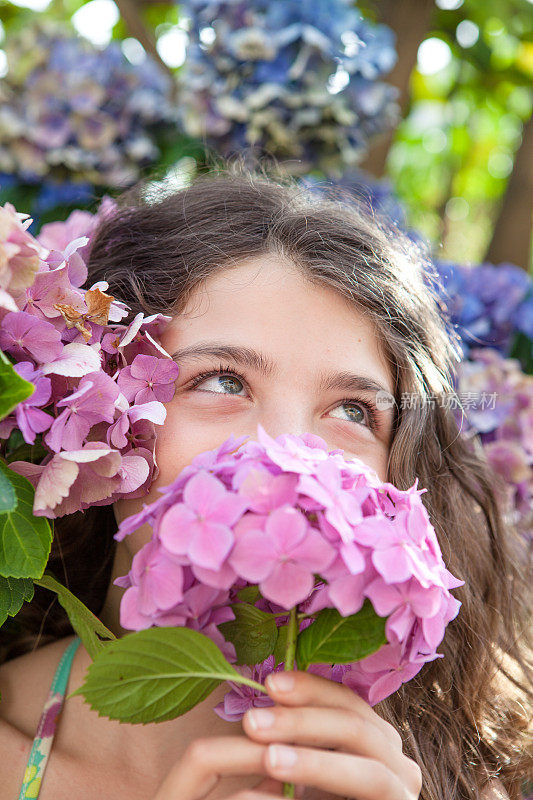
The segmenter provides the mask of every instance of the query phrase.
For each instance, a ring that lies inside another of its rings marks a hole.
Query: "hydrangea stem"
[[[296,653],[296,646],[299,629],[297,614],[297,607],[291,609],[289,618],[287,640],[284,663],[284,670],[290,670],[294,669]],[[284,782],[283,789],[283,796],[286,798],[294,798],[295,794],[295,787],[294,783],[288,782]]]

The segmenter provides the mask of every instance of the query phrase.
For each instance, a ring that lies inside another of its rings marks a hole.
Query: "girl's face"
[[[175,358],[180,368],[174,399],[166,405],[167,417],[163,426],[157,429],[156,456],[160,471],[147,496],[115,503],[115,514],[119,522],[161,496],[156,487],[169,485],[197,453],[218,447],[230,434],[256,436],[259,422],[269,435],[313,433],[323,438],[331,449],[342,448],[347,456],[356,455],[374,469],[385,481],[394,407],[375,400],[380,387],[394,397],[394,388],[389,365],[382,356],[372,324],[351,304],[331,287],[311,284],[292,264],[264,255],[216,273],[193,293],[183,313],[175,317],[160,339],[162,346]],[[147,526],[126,537],[123,543],[132,557],[152,535]],[[375,388],[359,388],[362,378],[380,385]]]

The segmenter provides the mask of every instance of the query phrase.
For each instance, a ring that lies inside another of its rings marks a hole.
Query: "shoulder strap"
[[[27,800],[37,798],[50,752],[59,715],[62,709],[65,694],[73,658],[81,640],[77,636],[66,648],[57,667],[40,719],[37,731],[24,775],[22,787],[19,796],[19,800]]]

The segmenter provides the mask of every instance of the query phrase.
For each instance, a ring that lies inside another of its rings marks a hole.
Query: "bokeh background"
[[[9,203],[33,218],[30,230],[48,248],[63,249],[75,236],[88,235],[115,196],[144,176],[149,179],[145,190],[155,197],[184,185],[222,157],[261,158],[319,192],[330,186],[348,190],[398,225],[429,251],[428,271],[458,337],[460,355],[455,387],[462,404],[456,410],[462,428],[506,482],[509,518],[516,522],[529,545],[533,545],[533,0],[199,0],[177,3],[146,0],[0,0],[0,205]]]
[[[225,155],[252,144],[292,163],[295,171],[354,182],[347,172],[355,166],[391,183],[411,225],[438,248],[439,256],[461,264],[505,261],[529,270],[533,267],[531,242],[533,203],[533,4],[528,0],[363,0],[357,3],[334,0],[285,0],[163,3],[146,0],[17,0],[0,2],[0,200],[30,207],[36,223],[64,216],[71,208],[90,207],[95,198],[128,185],[151,168],[159,167],[184,177],[205,160],[205,146]]]

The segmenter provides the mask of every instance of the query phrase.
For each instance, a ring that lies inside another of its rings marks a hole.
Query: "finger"
[[[265,687],[272,698],[278,703],[285,705],[296,706],[300,705],[322,707],[329,707],[345,709],[352,709],[370,722],[379,727],[396,747],[402,748],[402,739],[396,729],[380,717],[371,706],[346,685],[311,673],[299,671],[284,671],[269,674],[265,681]]]
[[[233,795],[227,800],[280,800],[281,794],[274,794],[259,792],[252,790],[243,790],[243,791]]]
[[[383,764],[371,759],[335,752],[331,752],[299,747],[292,748],[278,744],[270,744],[264,757],[266,770],[275,777],[283,781],[304,783],[308,786],[337,795],[355,800],[404,800],[408,797],[416,798],[419,794],[408,794],[406,785]]]
[[[390,740],[381,729],[352,710],[329,708],[300,707],[292,708],[277,705],[269,708],[248,710],[244,716],[242,724],[246,734],[256,741],[264,743],[276,741],[325,748],[330,748],[374,759],[382,762],[392,771],[400,775],[409,771],[408,760],[399,748],[391,746]]]
[[[215,787],[221,777],[236,775],[268,775],[264,767],[265,746],[254,742],[243,736],[224,736],[200,738],[193,740],[181,758],[170,771],[158,789],[155,800],[201,800]]]

